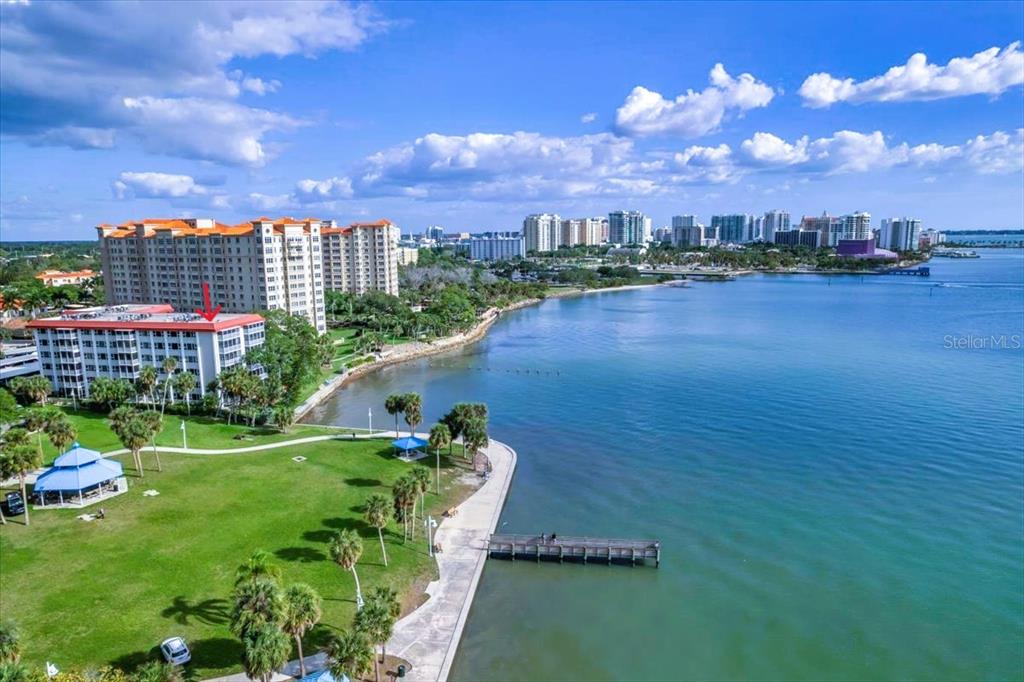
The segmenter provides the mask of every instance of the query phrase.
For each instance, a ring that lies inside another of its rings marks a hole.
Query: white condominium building
[[[841,229],[840,239],[847,240],[868,240],[873,239],[873,232],[870,225],[871,215],[865,212],[855,212],[855,213],[842,216],[841,221],[842,224]]]
[[[562,220],[558,214],[531,214],[524,219],[522,232],[525,248],[527,252],[535,251],[540,252],[556,251],[561,241],[561,226]]]
[[[337,227],[333,222],[321,229],[324,276],[324,285],[327,290],[343,291],[358,295],[377,290],[398,296],[398,276],[400,228],[387,220],[368,223],[354,223],[346,227]]]
[[[879,246],[884,249],[896,251],[913,251],[919,249],[919,241],[923,223],[918,219],[903,217],[899,218],[883,219],[881,223],[881,230],[879,238]]]
[[[818,231],[820,235],[820,246],[825,247],[833,247],[837,246],[842,234],[843,224],[842,220],[838,217],[829,215],[826,211],[820,216],[803,216],[800,224],[799,229],[804,231],[813,230]]]
[[[592,246],[602,244],[603,238],[604,218],[578,218],[562,220],[561,236],[559,244],[565,246],[575,246],[579,245]]]
[[[776,231],[788,231],[790,228],[790,215],[787,211],[776,209],[765,213],[762,219],[761,239],[766,242],[774,243],[774,236]]]
[[[324,309],[321,241],[321,220],[260,219],[232,226],[205,219],[186,218],[166,220],[151,219],[114,226],[101,224],[97,229],[100,246],[106,301],[111,304],[142,303],[167,303],[184,312],[203,307],[203,284],[208,283],[212,305],[222,305],[225,313],[276,309],[307,318],[319,332],[327,331]]]
[[[129,305],[83,309],[66,312],[59,317],[35,319],[26,326],[34,332],[42,373],[50,380],[56,393],[88,397],[92,381],[99,377],[135,381],[142,366],[155,366],[161,379],[166,378],[161,365],[166,357],[173,357],[177,362],[177,371],[190,371],[198,379],[190,399],[201,399],[209,383],[225,369],[242,362],[246,353],[264,342],[264,318],[254,314],[218,314],[211,322],[191,312],[175,312],[170,305]]]

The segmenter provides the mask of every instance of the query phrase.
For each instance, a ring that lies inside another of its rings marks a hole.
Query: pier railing
[[[516,534],[491,534],[488,543],[488,556],[494,558],[542,560],[573,561],[585,564],[589,562],[643,564],[653,560],[655,567],[660,566],[661,544],[659,540],[645,539],[630,539],[557,535],[553,538],[549,536]]]

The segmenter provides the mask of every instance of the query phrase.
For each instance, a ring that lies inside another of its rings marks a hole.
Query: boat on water
[[[691,286],[690,280],[679,279],[681,280],[672,280],[666,283],[668,286],[678,288],[687,288]]]
[[[937,249],[932,252],[932,257],[956,258],[956,259],[969,258],[980,258],[980,255],[976,251],[970,250],[948,249]]]

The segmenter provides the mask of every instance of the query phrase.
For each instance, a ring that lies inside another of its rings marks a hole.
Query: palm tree
[[[175,375],[174,380],[174,388],[180,396],[184,396],[187,408],[188,414],[190,414],[190,398],[192,391],[196,388],[198,381],[195,375],[190,371],[185,370]]]
[[[395,430],[397,438],[400,435],[398,429],[398,415],[404,411],[405,406],[404,404],[405,396],[401,394],[392,394],[387,396],[385,403],[385,408],[388,413],[395,416],[396,429]]]
[[[74,426],[64,413],[55,413],[47,422],[44,428],[46,435],[59,453],[63,453],[74,440],[77,436],[77,432]]]
[[[38,450],[28,443],[24,442],[10,449],[6,456],[11,460],[9,465],[19,479],[22,499],[24,500],[25,516],[25,522],[26,526],[30,524],[29,511],[30,504],[26,492],[26,476],[42,465],[42,457]]]
[[[327,651],[330,671],[335,680],[341,680],[346,676],[354,680],[360,679],[369,671],[373,664],[374,654],[364,634],[357,631],[343,633],[334,637],[328,642]]]
[[[275,425],[283,434],[295,423],[295,410],[288,405],[280,405],[274,408],[272,417]]]
[[[392,486],[392,494],[394,505],[396,512],[401,518],[403,522],[403,544],[408,534],[409,526],[409,511],[410,503],[414,501],[416,496],[415,485],[411,478],[404,476],[398,479]]]
[[[153,434],[152,427],[148,420],[144,420],[139,412],[128,407],[129,412],[120,413],[118,409],[111,413],[111,430],[117,435],[123,446],[131,452],[140,478],[144,476],[140,452],[150,440]],[[115,412],[120,419],[114,419]]]
[[[169,391],[171,392],[171,399],[173,403],[173,376],[178,364],[177,359],[168,355],[162,362],[162,369],[165,375],[164,388],[164,393],[160,413],[162,418],[164,413]]]
[[[376,645],[381,645],[383,659],[383,651],[386,641],[391,635],[394,625],[395,619],[391,612],[389,605],[381,601],[370,599],[364,608],[357,613],[354,620],[354,626],[357,631],[365,634],[368,640]],[[379,659],[374,655],[375,680],[379,682],[380,678],[379,671]]]
[[[271,554],[261,549],[256,549],[245,562],[237,568],[235,583],[236,587],[259,578],[265,578],[277,582],[281,576],[280,568],[271,562]]]
[[[287,635],[274,625],[267,623],[252,631],[244,640],[243,666],[249,679],[269,682],[277,669],[287,663],[291,648],[291,644]]]
[[[355,579],[357,608],[362,608],[363,600],[356,568],[356,565],[363,551],[362,541],[358,534],[352,529],[346,529],[338,532],[331,544],[329,549],[332,560],[345,570],[351,570]]]
[[[463,433],[463,444],[474,458],[481,448],[486,447],[489,443],[485,420],[479,417],[475,417],[469,420]]]
[[[420,500],[421,518],[425,518],[425,494],[429,487],[430,478],[429,471],[426,467],[417,466],[409,472],[410,477],[415,485],[416,491]],[[415,515],[415,506],[414,508],[414,517]]]
[[[15,624],[11,622],[0,623],[0,662],[5,663],[17,663],[20,659],[21,652],[20,639],[20,634]]]
[[[308,585],[299,583],[289,586],[284,593],[284,614],[281,624],[282,629],[294,638],[298,653],[301,677],[306,677],[306,670],[303,658],[302,638],[308,630],[318,623],[321,617],[321,598],[315,590]]]
[[[159,455],[159,451],[156,446],[155,441],[155,436],[161,432],[163,427],[163,421],[161,415],[154,410],[150,410],[139,413],[138,417],[144,423],[151,434],[150,440],[157,465],[158,472],[162,472],[162,464]]]
[[[139,394],[146,396],[147,402],[152,406],[155,402],[153,392],[158,380],[158,373],[155,367],[151,365],[145,365],[140,368],[138,376],[136,380],[136,387]]]
[[[386,656],[386,644],[392,634],[394,625],[401,613],[401,604],[399,600],[397,591],[393,588],[386,586],[376,586],[371,593],[369,601],[378,606],[377,614],[380,639],[381,651],[380,663],[384,663]]]
[[[431,428],[429,439],[429,446],[435,450],[436,464],[436,492],[440,496],[440,450],[451,445],[451,434],[447,425],[443,423],[438,423]]]
[[[231,614],[230,625],[232,632],[243,640],[264,625],[277,626],[284,614],[284,603],[280,588],[277,582],[267,577],[259,577],[241,583],[236,588],[234,594],[235,603]]]
[[[47,397],[52,391],[52,386],[49,380],[45,376],[39,375],[28,377],[25,385],[27,394],[33,402],[39,403],[45,406]]]
[[[377,529],[385,567],[388,567],[388,560],[382,533],[383,529],[387,526],[391,519],[392,515],[392,505],[390,500],[382,493],[374,493],[367,498],[364,514],[364,518],[367,523]]]
[[[415,437],[415,429],[418,424],[422,422],[422,397],[417,393],[407,393],[403,398],[405,420],[410,427],[411,431],[411,436]]]
[[[42,453],[42,439],[45,427],[49,420],[54,418],[50,408],[34,408],[27,411],[25,415],[25,425],[28,430],[37,434],[38,446],[40,453]]]

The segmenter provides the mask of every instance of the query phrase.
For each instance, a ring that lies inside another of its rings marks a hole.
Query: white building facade
[[[483,261],[508,260],[524,257],[524,242],[522,237],[496,236],[489,237],[474,237],[469,240],[469,253],[471,260]]]
[[[559,215],[543,213],[544,214],[531,214],[524,219],[522,234],[526,251],[547,252],[557,250],[561,240],[561,225],[562,221]]]
[[[342,291],[358,295],[376,290],[397,296],[399,289],[398,277],[400,228],[387,220],[365,223],[354,223],[346,227],[339,227],[333,222],[321,228],[324,286],[327,290]]]
[[[248,351],[263,344],[265,333],[263,317],[253,314],[218,314],[211,322],[193,313],[177,313],[168,305],[129,305],[76,310],[57,317],[35,319],[26,326],[34,332],[42,374],[50,380],[56,393],[67,396],[88,397],[92,382],[99,377],[136,381],[141,367],[149,365],[157,369],[161,379],[166,379],[161,365],[166,357],[173,357],[177,362],[177,371],[189,371],[197,377],[196,388],[189,397],[198,400],[205,395],[207,385],[225,369],[241,363]]]
[[[881,223],[881,229],[879,239],[879,247],[895,251],[913,251],[918,250],[922,226],[921,220],[903,217],[899,218],[883,219]]]
[[[326,330],[320,220],[260,219],[232,226],[205,219],[187,218],[130,222],[118,226],[100,225],[97,229],[101,253],[106,301],[111,304],[166,303],[181,311],[204,307],[203,284],[208,284],[212,305],[221,305],[226,313],[276,309],[307,318],[320,333]]]

